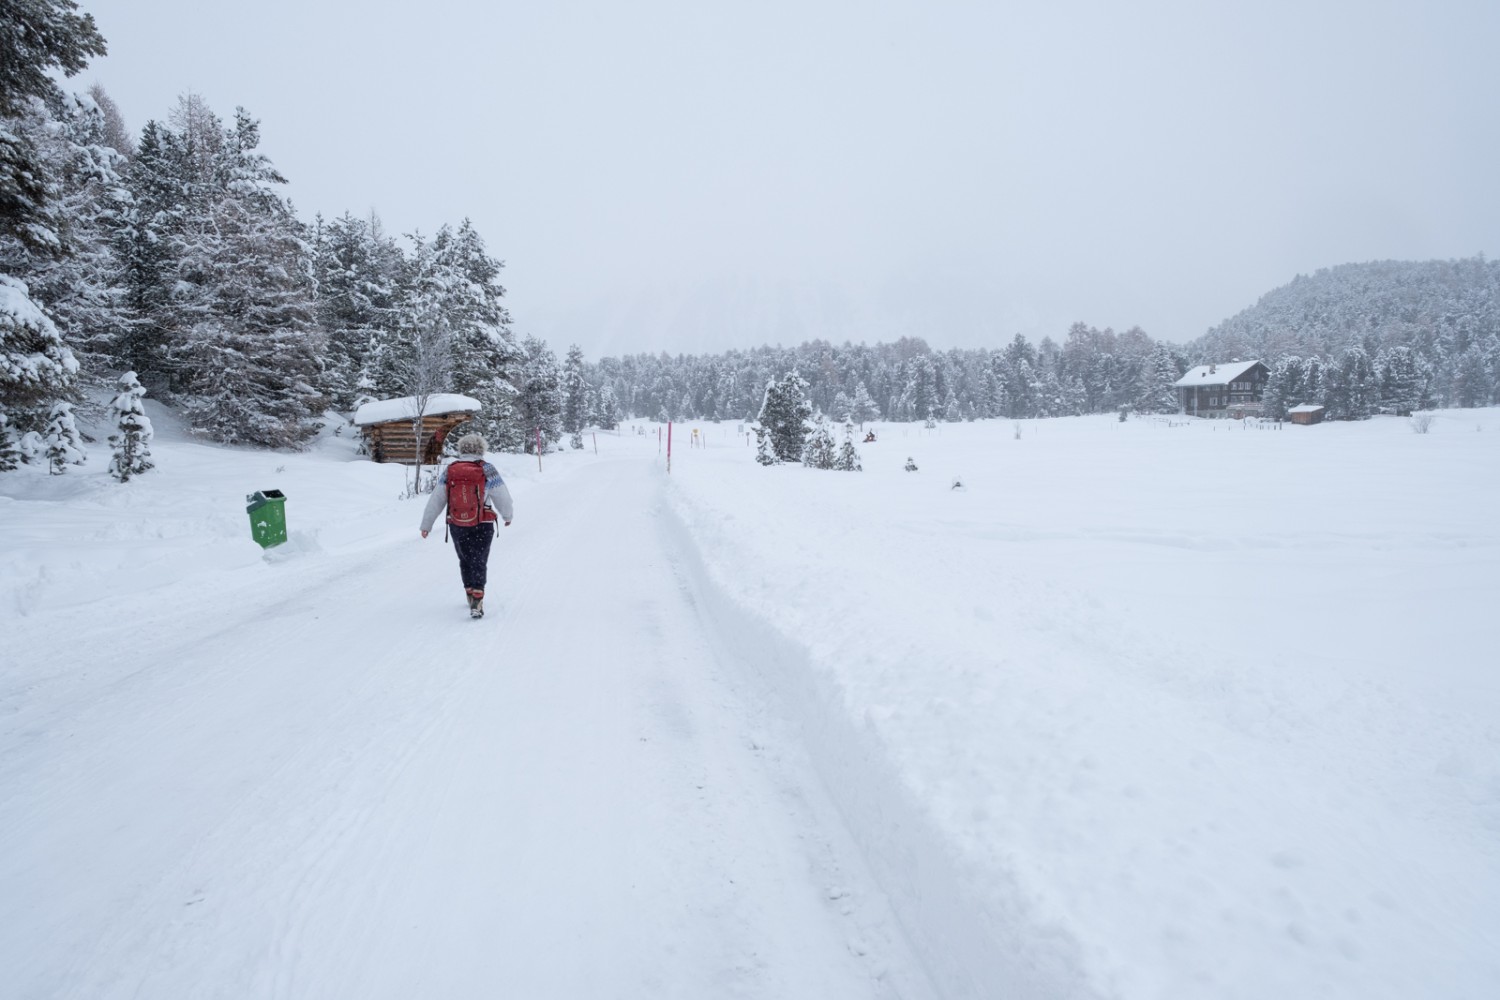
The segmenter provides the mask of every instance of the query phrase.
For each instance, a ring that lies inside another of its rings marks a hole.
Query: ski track
[[[223,593],[185,586],[110,605],[32,615],[17,624],[20,649],[59,648],[57,665],[0,694],[0,876],[20,914],[0,923],[0,965],[16,998],[237,997],[932,997],[932,988],[801,747],[797,729],[752,666],[756,652],[714,635],[680,560],[681,535],[663,527],[660,467],[621,459],[565,471],[518,496],[519,520],[496,538],[485,620],[467,620],[452,550],[436,537],[410,543],[282,562]]]

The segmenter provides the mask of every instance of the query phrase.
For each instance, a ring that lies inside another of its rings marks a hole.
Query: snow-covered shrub
[[[909,456],[904,466],[905,471],[911,472],[918,471],[918,467],[913,458]]]
[[[1427,434],[1431,429],[1434,419],[1434,414],[1418,413],[1411,416],[1410,421],[1413,431],[1418,434]]]

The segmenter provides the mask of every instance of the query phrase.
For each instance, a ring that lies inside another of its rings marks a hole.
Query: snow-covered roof
[[[1302,404],[1287,409],[1291,413],[1310,413],[1320,411],[1325,409],[1323,405],[1306,404]]]
[[[1174,384],[1180,387],[1199,385],[1212,385],[1227,384],[1238,379],[1252,368],[1261,363],[1258,359],[1246,362],[1235,362],[1197,366],[1189,371]]]
[[[371,401],[360,406],[355,412],[354,424],[362,426],[389,421],[414,418],[418,415],[416,397],[410,396],[393,399]],[[465,395],[446,393],[435,393],[427,397],[424,414],[429,416],[452,413],[466,413],[479,412],[482,408],[478,401]]]

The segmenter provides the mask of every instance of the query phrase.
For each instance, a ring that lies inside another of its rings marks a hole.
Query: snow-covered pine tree
[[[82,440],[75,423],[72,404],[63,399],[52,404],[43,436],[45,454],[51,475],[60,475],[65,473],[67,465],[82,465],[87,458]]]
[[[153,435],[151,422],[144,412],[142,400],[147,391],[140,384],[135,372],[129,371],[121,376],[118,383],[118,391],[110,405],[117,417],[117,432],[108,438],[113,451],[109,473],[121,483],[154,467],[149,448]]]
[[[1408,416],[1415,410],[1423,407],[1427,401],[1427,386],[1430,379],[1430,366],[1409,347],[1402,345],[1392,348],[1377,360],[1377,368],[1382,372],[1381,389],[1381,402],[1383,407],[1393,410],[1397,415]]]
[[[396,305],[405,258],[394,242],[384,235],[377,216],[366,220],[347,214],[319,226],[313,240],[317,319],[327,338],[323,385],[337,409],[351,409],[367,380],[373,386],[370,371],[377,343],[389,338],[399,320]]]
[[[619,402],[614,389],[609,385],[605,385],[600,388],[597,398],[597,411],[594,417],[594,421],[600,429],[611,430],[617,427],[621,418]]]
[[[184,222],[190,206],[184,156],[175,133],[151,120],[144,128],[125,178],[131,197],[120,226],[114,233],[114,255],[121,268],[120,279],[129,320],[114,339],[113,352],[116,363],[141,375],[162,373],[170,332],[177,326],[173,296],[174,278]]]
[[[877,419],[879,415],[879,409],[864,381],[860,381],[856,384],[849,417],[863,429],[865,423]]]
[[[47,404],[71,391],[79,366],[72,352],[65,344],[56,326],[31,297],[24,283],[8,275],[0,274],[0,413],[8,416],[17,431],[28,430],[41,422],[40,416],[28,421],[28,414],[38,410],[43,413]]]
[[[555,354],[539,338],[527,337],[521,346],[523,356],[519,371],[515,409],[517,428],[527,435],[523,448],[527,453],[536,453],[536,431],[541,432],[543,450],[548,450],[552,443],[560,440],[563,403],[561,375]]]
[[[59,234],[62,207],[55,203],[61,179],[52,175],[45,156],[19,122],[38,103],[58,105],[63,95],[53,75],[57,70],[69,78],[84,68],[91,57],[105,54],[105,43],[90,15],[76,13],[76,5],[65,0],[29,0],[21,4],[8,3],[0,17],[0,251],[7,262],[0,264],[0,412],[19,429],[39,422],[41,409],[71,391],[78,366],[55,324],[8,261],[22,258],[66,257],[69,248]]]
[[[807,381],[794,369],[779,380],[768,383],[758,420],[770,435],[772,451],[779,462],[796,462],[801,460],[807,433],[807,422],[812,414],[812,405],[807,399]]]
[[[845,437],[834,463],[833,468],[839,471],[862,471],[860,458],[852,439],[852,430],[846,429]]]
[[[21,453],[18,441],[5,414],[0,411],[0,472],[14,471],[21,461]]]
[[[1484,353],[1478,344],[1471,344],[1455,361],[1450,383],[1448,404],[1467,408],[1487,405],[1490,396],[1491,376],[1487,369]]]
[[[778,464],[778,460],[772,447],[770,434],[765,427],[757,426],[754,430],[757,440],[756,462],[764,466]]]
[[[224,182],[211,196],[209,213],[188,229],[179,271],[182,281],[191,286],[188,326],[177,334],[170,352],[179,369],[178,383],[189,401],[184,412],[194,431],[218,441],[276,447],[299,447],[314,434],[327,399],[316,387],[321,381],[321,331],[315,326],[311,253],[299,222],[272,185],[286,182],[259,151],[259,124],[238,108],[235,125],[215,142],[202,140],[207,148],[217,150]]]
[[[562,430],[571,435],[579,435],[588,417],[588,385],[584,373],[584,357],[581,347],[575,343],[569,347],[563,367],[561,389],[563,395]],[[577,447],[582,447],[581,440]]]
[[[802,457],[803,464],[809,467],[819,469],[832,469],[837,456],[835,442],[827,421],[820,413],[816,418],[813,430],[806,443]]]
[[[49,207],[56,243],[40,254],[10,236],[0,236],[0,271],[24,280],[33,299],[44,309],[74,353],[85,360],[106,354],[126,321],[118,280],[119,268],[111,249],[113,233],[123,224],[130,197],[119,175],[125,159],[103,143],[103,114],[89,98],[60,96],[30,103],[25,115],[6,124],[28,140],[49,183]]]
[[[51,74],[58,69],[68,78],[82,70],[93,56],[103,56],[107,49],[91,15],[76,13],[77,5],[69,0],[26,0],[20,3],[7,3],[0,15],[0,122],[5,123],[0,129],[0,237],[14,238],[39,253],[56,253],[60,248],[51,203],[54,179],[46,175],[37,148],[10,123],[24,115],[31,101],[59,100],[62,91]]]
[[[1182,377],[1183,371],[1170,348],[1163,344],[1157,344],[1143,369],[1141,381],[1142,391],[1135,403],[1135,408],[1138,412],[1159,414],[1172,414],[1180,411],[1180,398],[1175,382]]]

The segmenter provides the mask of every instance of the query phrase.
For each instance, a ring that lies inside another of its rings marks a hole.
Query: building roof
[[[1226,384],[1237,380],[1252,368],[1261,363],[1258,359],[1246,362],[1235,362],[1197,366],[1189,371],[1174,384],[1178,387],[1207,386]]]
[[[1310,413],[1320,411],[1325,409],[1324,405],[1304,404],[1288,408],[1288,413]]]
[[[416,397],[410,396],[393,399],[371,401],[360,406],[355,412],[354,423],[360,426],[405,419],[410,420],[417,416]],[[429,416],[456,413],[477,413],[483,408],[477,400],[464,395],[448,393],[435,393],[427,396],[424,414]]]

